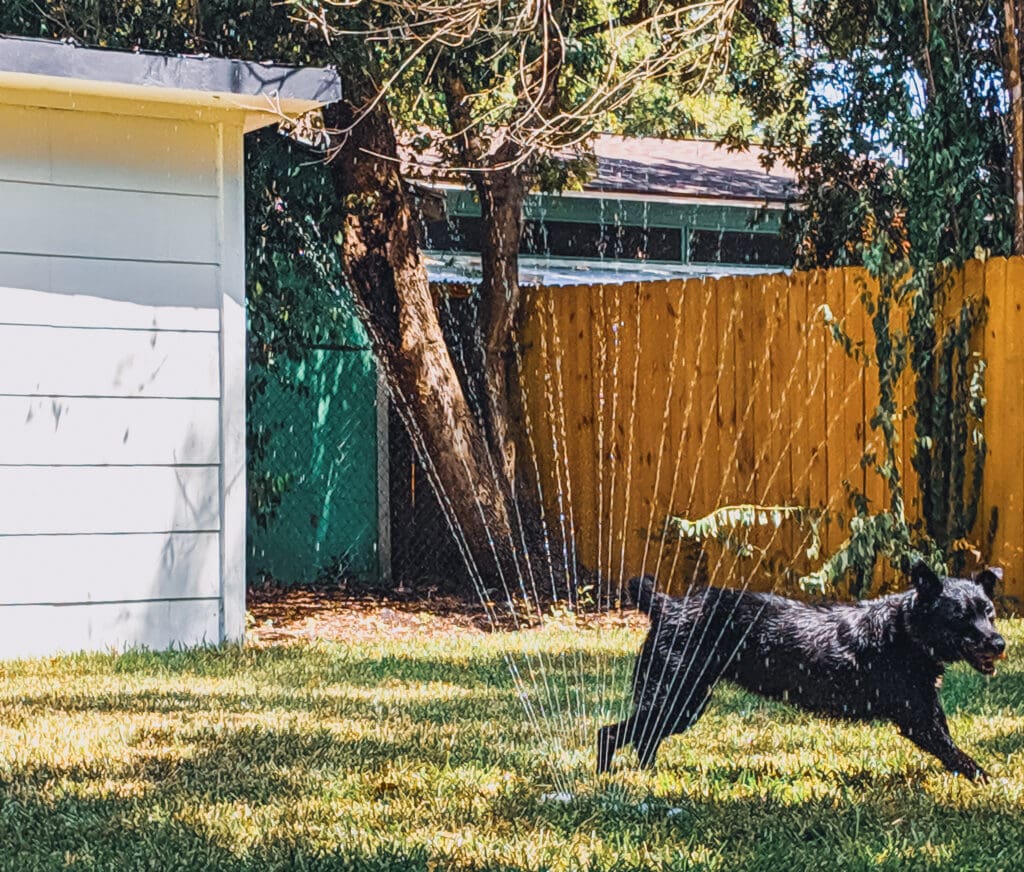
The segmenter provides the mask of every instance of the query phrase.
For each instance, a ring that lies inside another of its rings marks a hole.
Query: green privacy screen
[[[246,240],[248,348],[247,400],[248,580],[296,584],[350,579],[371,583],[378,580],[378,480],[386,495],[387,469],[378,470],[377,372],[367,337],[345,284],[333,235],[338,212],[334,190],[324,166],[324,155],[270,129],[246,136]]]
[[[302,361],[280,361],[263,392],[254,398],[250,414],[266,435],[264,458],[250,464],[250,476],[279,482],[281,493],[275,508],[258,518],[249,517],[249,580],[270,579],[287,584],[354,578],[365,583],[378,580],[378,470],[376,388],[376,368],[371,352],[359,349],[311,348]]]

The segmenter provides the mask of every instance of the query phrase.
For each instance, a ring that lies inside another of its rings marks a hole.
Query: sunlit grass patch
[[[0,687],[0,869],[341,869],[414,870],[865,869],[1024,869],[1024,669],[1016,654],[1024,642],[1024,622],[1002,622],[1013,647],[999,677],[989,681],[961,666],[949,671],[943,692],[953,734],[996,778],[980,788],[951,776],[886,725],[835,724],[720,686],[706,716],[686,735],[665,742],[656,772],[639,772],[627,751],[611,775],[593,777],[593,731],[622,710],[638,632],[550,626],[535,632],[333,644],[61,658],[3,665]]]

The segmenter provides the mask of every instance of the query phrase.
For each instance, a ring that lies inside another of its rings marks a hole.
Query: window
[[[440,251],[480,252],[482,247],[483,229],[482,220],[478,217],[455,216],[445,220],[431,221],[427,222],[424,243],[424,247],[429,250]]]
[[[546,221],[528,220],[525,224],[520,249],[522,254],[590,259],[682,261],[682,232],[677,228],[650,227],[550,220]],[[479,217],[456,216],[445,221],[428,222],[426,230],[425,248],[438,251],[480,252],[483,236],[483,224]]]
[[[793,251],[780,236],[770,233],[696,229],[689,234],[689,261],[694,263],[768,265],[790,266],[793,262]]]
[[[682,253],[682,234],[678,228],[649,227],[560,221],[527,221],[524,231],[521,252],[529,254],[594,259],[680,261]]]

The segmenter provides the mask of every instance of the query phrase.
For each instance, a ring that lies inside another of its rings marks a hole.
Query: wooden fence
[[[866,303],[877,291],[862,269],[848,269],[781,275],[538,289],[530,295],[523,333],[522,383],[526,421],[550,522],[563,530],[581,562],[611,580],[646,570],[678,585],[693,574],[695,553],[677,537],[660,535],[669,515],[697,519],[723,506],[807,506],[829,511],[819,530],[823,556],[847,538],[848,489],[860,490],[876,508],[887,505],[886,483],[862,457],[882,448],[880,435],[869,423],[878,403],[877,371],[848,355],[826,327],[829,316],[838,320],[847,335],[874,353],[873,333]],[[986,434],[988,454],[980,519],[998,509],[998,528],[984,558],[1005,567],[1007,594],[1024,597],[1024,452],[1019,434],[1024,415],[1024,259],[994,259],[970,263],[957,281],[951,299],[986,295],[991,303],[987,327],[975,342],[986,361]],[[808,527],[763,513],[749,538],[756,551],[739,565],[756,586],[778,588],[778,566],[804,572],[821,562],[806,552],[813,540]],[[915,422],[908,416],[899,421],[899,465],[911,517],[918,512],[918,488],[911,460]],[[737,559],[731,550],[711,549],[705,577],[728,584]],[[910,408],[913,389],[908,380],[899,386],[899,406]]]

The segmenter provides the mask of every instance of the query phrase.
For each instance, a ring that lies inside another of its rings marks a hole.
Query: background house
[[[579,190],[531,194],[525,206],[525,229],[521,247],[521,277],[525,284],[553,285],[661,279],[705,275],[755,274],[791,267],[794,253],[779,235],[782,217],[796,195],[792,172],[778,166],[767,172],[761,162],[763,151],[755,145],[744,151],[731,151],[710,141],[623,137],[605,134],[593,142],[594,174]],[[479,275],[480,208],[474,193],[456,180],[443,180],[431,169],[424,184],[443,196],[446,217],[426,222],[426,243],[432,280],[457,283]]]
[[[245,613],[245,332],[242,145],[244,133],[341,97],[336,73],[226,60],[106,51],[46,41],[0,38],[0,593],[0,658],[143,644],[154,648],[242,639]]]

